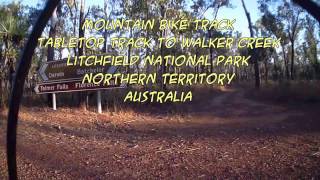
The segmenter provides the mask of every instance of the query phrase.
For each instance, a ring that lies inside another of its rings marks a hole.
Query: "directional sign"
[[[72,81],[57,82],[47,83],[37,84],[35,88],[34,89],[37,94],[53,93],[62,92],[81,91],[85,91],[103,89],[119,88],[123,88],[126,86],[124,85],[120,85],[112,84],[108,85],[89,83],[82,83],[82,81],[80,80],[74,80]]]
[[[77,80],[82,79],[83,76],[87,73],[99,73],[104,72],[113,73],[117,70],[116,66],[67,66],[67,60],[60,60],[58,61],[54,61],[46,62],[41,65],[39,70],[39,74],[41,78],[44,82],[60,81],[67,80]]]

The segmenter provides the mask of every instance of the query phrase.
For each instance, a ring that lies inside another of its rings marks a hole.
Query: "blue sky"
[[[248,24],[246,16],[241,3],[241,0],[231,0],[231,5],[232,3],[233,8],[228,8],[224,7],[219,10],[217,17],[217,19],[226,19],[224,18],[231,19],[236,19],[236,23],[234,25],[236,30],[240,32],[242,32],[242,36],[250,36],[248,28]],[[250,13],[251,18],[253,23],[255,23],[258,19],[260,16],[260,12],[258,9],[258,5],[256,0],[245,0],[245,3],[247,8]],[[205,14],[210,20],[210,16],[208,14],[213,13],[209,11]]]
[[[242,32],[242,36],[249,36],[248,25],[247,20],[245,16],[244,11],[241,4],[241,0],[231,0],[231,2],[233,6],[233,8],[226,8],[224,7],[220,9],[217,18],[220,19],[224,18],[231,19],[236,19],[236,23],[234,25],[236,31]],[[253,22],[257,20],[259,16],[259,12],[257,2],[254,0],[245,0],[245,1],[247,8],[250,12],[251,17]],[[23,4],[32,6],[36,6],[39,2],[43,2],[43,0],[0,0],[0,4],[7,3],[14,1],[21,1]],[[98,5],[103,6],[103,0],[86,0],[86,6]],[[212,11],[208,10],[204,15],[209,19],[210,19]]]

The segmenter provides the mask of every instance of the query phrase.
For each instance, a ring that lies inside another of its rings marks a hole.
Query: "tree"
[[[19,50],[21,49],[23,40],[27,33],[28,27],[29,27],[27,19],[23,12],[24,7],[19,3],[14,2],[6,5],[0,6],[0,45],[1,49],[0,60],[0,89],[1,87],[0,94],[0,106],[6,104],[5,100],[7,95],[4,94],[4,89],[8,92],[11,88],[15,73],[16,59]],[[3,82],[5,84],[5,88],[2,87]]]
[[[257,48],[256,50],[256,54],[260,62],[262,62],[264,65],[264,75],[266,85],[268,83],[269,71],[269,65],[273,56],[274,53],[276,52],[274,48]],[[267,30],[262,24],[261,19],[257,21],[255,27],[257,35],[258,35],[261,37],[270,37],[272,36],[272,32]],[[274,66],[276,66],[276,64],[274,61]],[[277,68],[275,67],[274,69],[276,70]]]
[[[202,18],[205,13],[210,9],[214,10],[212,11],[213,19],[216,19],[219,11],[221,7],[232,7],[232,6],[229,0],[215,0],[211,1],[205,0],[196,0],[198,1],[194,1],[194,4],[190,7],[192,8],[194,12],[194,16],[195,16],[198,18]],[[208,29],[207,34],[203,33],[202,35],[206,36],[206,35],[210,38],[217,37],[222,35],[223,34],[213,29]],[[214,57],[214,51],[217,51],[217,49],[215,49],[211,47],[210,49],[209,47],[209,53],[210,61],[213,62]],[[212,63],[210,67],[210,72],[213,72],[213,63]]]
[[[281,38],[280,45],[281,43],[281,48],[283,59],[285,71],[285,75],[287,80],[291,79],[290,78],[289,65],[288,53],[286,52],[288,43],[289,43],[289,38],[284,29],[285,25],[281,18],[280,20],[278,13],[277,15],[272,14],[268,9],[264,3],[263,1],[261,5],[260,4],[260,9],[263,14],[261,20],[261,24],[263,27],[277,38]]]
[[[80,3],[80,10],[79,23],[79,27],[78,31],[79,35],[78,36],[79,38],[83,38],[85,35],[85,29],[82,28],[85,20],[85,0],[81,0]],[[79,103],[80,107],[81,107],[85,110],[87,109],[88,101],[88,96],[87,92],[79,92]],[[78,56],[81,56],[85,54],[84,47],[85,46],[80,46],[80,43],[78,46]]]
[[[67,21],[66,25],[69,22],[71,22],[70,27],[71,25],[71,29],[69,26],[66,26],[66,28],[70,28],[70,30],[68,30],[73,32],[73,36],[76,37],[77,35],[77,17],[78,9],[78,5],[76,0],[65,0],[64,4],[67,6],[68,11],[70,15],[69,18],[70,16],[70,21]],[[76,55],[77,53],[77,49],[75,46],[73,49],[73,54]]]
[[[260,77],[259,68],[258,59],[257,61],[256,56],[255,49],[253,49],[251,53],[254,59],[254,63],[255,79],[255,86],[258,90],[260,87]],[[254,33],[252,24],[250,15],[247,9],[243,0],[241,0],[243,8],[245,12],[247,19],[249,27],[250,33],[250,37],[254,37]]]
[[[291,47],[291,61],[290,76],[291,80],[294,80],[295,72],[294,66],[295,54],[295,40],[296,40],[299,33],[302,29],[302,25],[300,16],[302,12],[301,9],[296,6],[294,6],[286,1],[284,1],[283,5],[278,7],[280,8],[278,10],[281,19],[286,22],[284,30],[287,32]]]
[[[315,32],[316,26],[316,21],[309,16],[306,16],[305,18],[304,25],[306,30],[305,33],[306,44],[305,46],[307,47],[306,52],[306,58],[307,58],[314,69],[316,77],[319,79],[320,77],[320,65],[318,61],[317,46],[318,42],[316,38]]]

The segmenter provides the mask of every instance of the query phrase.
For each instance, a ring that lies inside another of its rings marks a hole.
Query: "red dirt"
[[[117,179],[121,178],[140,179],[162,178],[169,179],[212,179],[216,178],[245,179],[316,179],[320,178],[320,133],[319,106],[315,104],[301,108],[288,107],[281,105],[260,102],[245,98],[243,90],[228,89],[196,105],[192,104],[186,106],[185,110],[177,114],[165,112],[160,113],[150,112],[129,112],[107,113],[100,115],[90,112],[64,108],[54,111],[44,108],[31,108],[23,107],[20,113],[20,122],[18,132],[18,169],[20,179]],[[7,177],[5,157],[5,113],[2,113],[0,124],[0,180]]]

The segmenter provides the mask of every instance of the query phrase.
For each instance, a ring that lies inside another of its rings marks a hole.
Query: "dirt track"
[[[90,112],[82,112],[78,110],[60,109],[56,112],[41,108],[24,108],[20,114],[20,121],[18,133],[18,155],[19,175],[21,179],[92,179],[137,178],[148,179],[152,178],[189,179],[199,178],[204,179],[222,178],[259,179],[279,178],[284,179],[303,179],[320,178],[320,131],[319,110],[316,106],[296,108],[259,102],[245,98],[243,91],[228,89],[222,92],[217,96],[194,106],[190,105],[184,113],[175,114],[161,113],[137,113],[133,112],[121,113],[107,113],[100,115]],[[0,122],[0,179],[6,178],[5,151],[5,133],[4,114]]]

